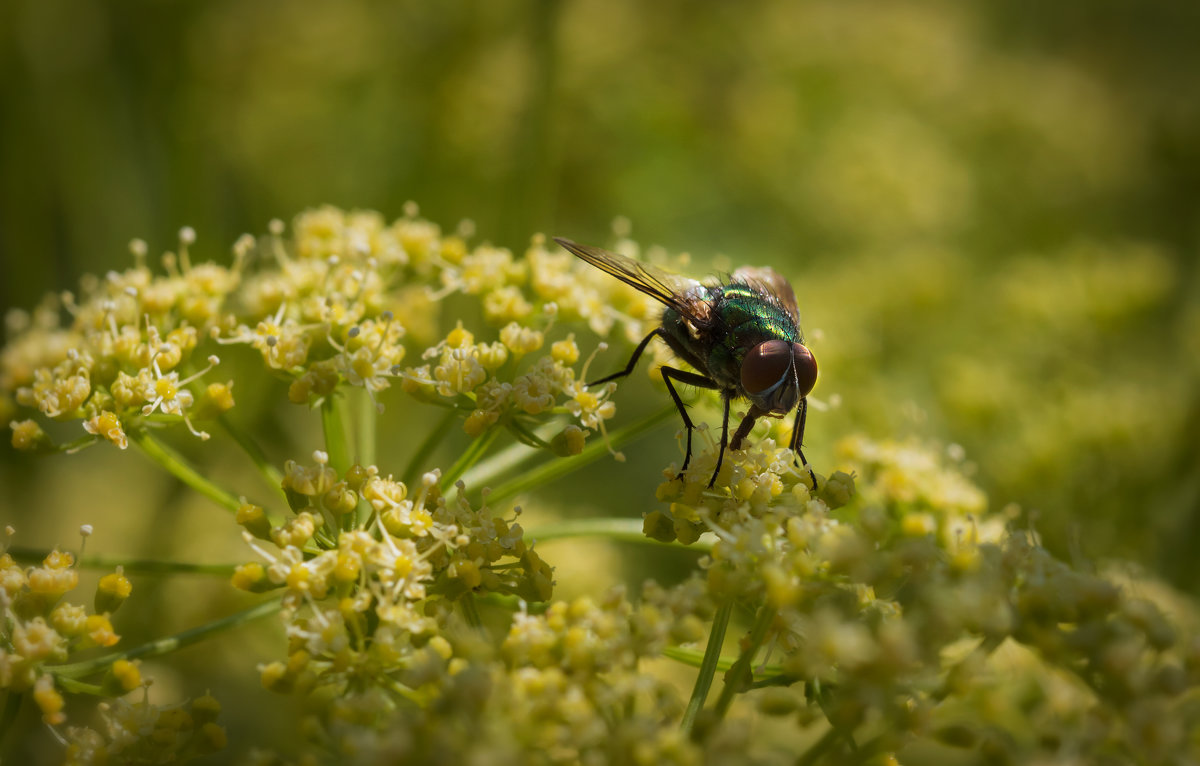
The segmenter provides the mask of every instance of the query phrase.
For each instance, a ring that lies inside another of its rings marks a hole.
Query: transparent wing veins
[[[696,308],[683,297],[685,293],[701,286],[699,282],[683,276],[669,273],[622,255],[601,248],[580,244],[564,238],[555,237],[554,241],[582,260],[655,299],[686,317],[696,321],[704,321],[696,312]]]

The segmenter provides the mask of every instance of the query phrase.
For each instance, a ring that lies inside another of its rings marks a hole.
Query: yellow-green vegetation
[[[152,263],[143,242],[133,244],[133,264],[13,316],[0,364],[0,400],[17,450],[47,455],[101,449],[137,453],[209,500],[210,526],[243,542],[244,562],[224,572],[251,604],[180,633],[129,646],[119,636],[123,604],[139,599],[128,574],[167,576],[150,562],[126,561],[99,580],[92,610],[71,600],[91,553],[27,551],[13,527],[2,564],[0,666],[6,740],[23,738],[15,723],[36,711],[64,763],[170,763],[219,750],[227,743],[220,703],[203,688],[181,689],[179,699],[157,699],[140,665],[268,619],[284,626],[254,659],[259,683],[244,691],[269,706],[273,695],[302,701],[303,719],[282,738],[271,732],[218,757],[260,763],[891,763],[963,758],[999,764],[1061,759],[1186,763],[1200,754],[1200,632],[1193,603],[1148,578],[1096,571],[1087,559],[1065,560],[1042,547],[1035,522],[1015,506],[994,507],[969,476],[962,449],[846,433],[815,459],[816,485],[787,448],[788,420],[759,424],[745,450],[730,451],[712,489],[707,488],[718,450],[711,430],[702,430],[691,466],[616,463],[618,474],[663,476],[637,508],[581,520],[572,504],[606,507],[604,493],[568,494],[559,516],[525,526],[517,494],[535,510],[541,491],[559,477],[596,471],[675,414],[660,390],[648,415],[622,415],[640,387],[586,386],[594,355],[608,343],[627,349],[657,322],[658,304],[534,236],[521,253],[444,232],[410,205],[401,219],[322,206],[235,242],[230,266],[192,260],[195,232],[182,230],[178,249]],[[619,541],[648,559],[681,550],[685,567],[638,583],[607,572],[556,600],[554,541],[568,537]],[[321,428],[281,449],[235,417],[240,392]],[[1071,266],[1085,283],[1078,297],[1059,289],[1057,316],[1088,315],[1088,282],[1110,283],[1134,307],[1159,288],[1152,278],[1122,280]],[[1016,276],[997,299],[1023,311],[1041,311],[1046,277],[1026,291]],[[229,451],[265,481],[246,491],[236,469],[225,477],[205,453]],[[402,438],[408,458],[402,466],[373,459],[385,434]],[[953,394],[988,417],[974,386],[959,381]],[[638,244],[621,236],[612,247],[633,255]],[[670,267],[681,262],[660,251],[652,257]],[[1004,410],[1010,394],[989,388]],[[176,561],[178,573],[207,569]]]

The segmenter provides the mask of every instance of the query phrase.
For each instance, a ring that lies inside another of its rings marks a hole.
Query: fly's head
[[[742,361],[740,376],[742,389],[754,405],[768,415],[781,417],[791,411],[814,387],[818,374],[816,361],[810,350],[802,344],[773,339],[761,343],[751,349]]]

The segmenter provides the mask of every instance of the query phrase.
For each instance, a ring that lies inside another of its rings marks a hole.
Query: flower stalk
[[[681,722],[681,728],[685,734],[691,736],[697,717],[703,708],[721,658],[721,651],[733,609],[732,601],[719,605],[710,630],[709,637],[706,648],[689,701]]]

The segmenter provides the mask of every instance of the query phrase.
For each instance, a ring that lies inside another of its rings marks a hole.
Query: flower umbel
[[[703,427],[687,471],[665,465],[656,494],[609,518],[582,518],[584,508],[635,495],[642,467],[609,465],[629,487],[578,482],[540,490],[662,421],[622,414],[634,397],[617,382],[587,387],[589,361],[608,344],[636,343],[663,320],[661,304],[534,237],[523,252],[472,241],[472,225],[445,232],[411,205],[392,223],[377,213],[321,207],[234,243],[231,266],[198,262],[192,229],[151,269],[145,243],[133,243],[134,264],[9,318],[10,337],[0,356],[0,404],[18,450],[69,453],[102,442],[140,454],[234,516],[210,531],[248,546],[252,559],[232,568],[132,559],[104,566],[88,608],[72,601],[89,557],[58,551],[0,553],[0,691],[35,708],[69,764],[177,762],[224,746],[217,701],[207,694],[174,705],[152,700],[146,668],[181,645],[279,613],[286,637],[257,662],[256,693],[302,696],[306,714],[287,743],[254,742],[256,762],[653,763],[890,763],[958,747],[957,760],[1015,763],[1106,759],[1185,764],[1195,760],[1200,653],[1195,606],[1149,578],[1093,571],[1081,554],[1069,563],[1051,555],[1019,508],[994,509],[970,477],[963,449],[851,436],[839,441],[822,475],[798,466],[785,425],[768,424],[740,450],[728,450],[709,488],[721,448]],[[222,572],[255,606],[131,649],[121,640],[123,605],[140,592],[140,579],[170,570]],[[641,585],[611,585],[629,573],[558,541],[581,533],[645,547],[636,560]],[[577,557],[586,582],[559,586],[571,596],[558,602],[551,555]],[[90,726],[75,713],[84,695],[102,698]],[[256,411],[239,413],[231,391],[242,380]],[[263,422],[276,439],[260,446],[246,424]],[[228,380],[213,380],[217,346],[224,347]],[[225,477],[233,454],[252,470]],[[623,226],[615,250],[637,252]]]

